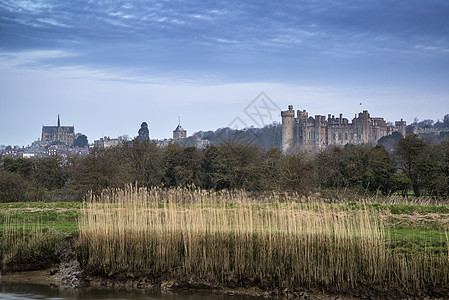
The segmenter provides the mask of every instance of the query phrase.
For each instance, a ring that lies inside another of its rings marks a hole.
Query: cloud
[[[53,1],[25,0],[4,0],[3,3],[1,7],[7,8],[10,11],[15,12],[19,12],[26,11],[34,14],[39,13],[43,11],[49,10],[55,7],[55,5],[51,3]]]
[[[37,50],[33,51],[13,52],[0,52],[0,66],[5,69],[6,68],[12,68],[10,69],[19,68],[17,69],[35,67],[41,68],[46,65],[48,65],[48,61],[55,59],[59,59],[63,58],[74,57],[78,55],[75,53],[69,52],[62,50]]]
[[[72,43],[97,44],[129,43],[143,45],[147,45],[154,41],[167,44],[169,51],[175,51],[169,43],[176,41],[181,45],[197,51],[206,45],[206,49],[221,51],[223,46],[229,50],[229,44],[239,44],[232,51],[246,52],[253,56],[252,51],[267,52],[279,51],[285,55],[287,49],[291,55],[301,53],[313,53],[335,57],[359,56],[377,51],[382,52],[386,49],[403,53],[404,48],[413,49],[421,38],[431,39],[428,44],[432,45],[432,39],[441,39],[448,35],[449,22],[446,17],[449,12],[449,6],[443,1],[434,1],[430,4],[426,4],[400,0],[396,2],[382,1],[355,1],[306,0],[298,2],[285,2],[281,4],[268,1],[259,1],[235,2],[194,0],[188,1],[161,1],[157,2],[135,1],[18,1],[7,0],[0,2],[0,8],[6,11],[1,20],[4,30],[0,40],[3,48],[14,45],[28,48],[34,44],[49,47],[56,45],[64,46],[68,41]],[[449,40],[445,38],[439,47],[443,50],[449,48]],[[42,30],[48,27],[54,27],[50,30]],[[430,17],[433,21],[427,22]]]
[[[22,73],[24,74],[37,71],[53,72],[62,78],[71,80],[84,79],[88,79],[100,81],[122,82],[138,84],[162,84],[173,85],[194,84],[200,82],[205,85],[218,83],[218,79],[211,76],[203,76],[199,74],[188,78],[180,76],[176,76],[176,74],[158,74],[157,72],[153,74],[140,74],[131,68],[126,69],[122,68],[94,68],[88,65],[65,64],[61,64],[60,60],[79,57],[78,53],[59,50],[43,50],[39,51],[9,52],[0,52],[0,70],[6,73]]]
[[[53,19],[42,18],[38,18],[37,21],[51,25],[55,26],[64,27],[68,28],[73,26],[65,24]]]
[[[443,53],[444,54],[449,53],[449,47],[446,48],[438,46],[434,46],[428,45],[419,44],[414,47],[419,50],[423,50],[427,51]]]

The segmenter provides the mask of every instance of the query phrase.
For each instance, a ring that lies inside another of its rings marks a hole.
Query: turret
[[[403,121],[403,119],[399,120],[401,121],[397,121],[395,122],[395,126],[397,130],[397,131],[401,133],[404,138],[406,134],[406,121]]]
[[[295,113],[293,107],[293,105],[289,105],[287,111],[283,111],[281,112],[282,122],[282,151],[285,152],[289,150],[293,144],[294,120]]]

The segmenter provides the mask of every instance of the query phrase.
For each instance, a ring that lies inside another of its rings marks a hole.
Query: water
[[[92,300],[99,299],[112,299],[117,300],[122,299],[151,300],[155,299],[162,300],[178,300],[182,299],[193,300],[231,300],[251,300],[262,299],[257,297],[218,294],[202,292],[184,292],[173,294],[165,294],[158,296],[151,296],[138,291],[128,292],[130,291],[118,291],[110,289],[81,289],[59,288],[55,286],[24,283],[4,283],[0,282],[0,299],[22,300],[29,299],[65,300],[72,299],[88,299]]]

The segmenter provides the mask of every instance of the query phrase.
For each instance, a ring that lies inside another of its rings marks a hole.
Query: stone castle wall
[[[311,151],[323,149],[329,146],[342,146],[348,144],[363,145],[376,144],[379,139],[396,131],[400,132],[405,137],[405,132],[406,122],[402,120],[395,122],[395,127],[391,126],[382,118],[374,118],[365,110],[354,117],[351,122],[340,114],[338,118],[329,114],[326,120],[326,116],[316,115],[310,118],[306,110],[302,111],[298,110],[295,118],[295,112],[292,105],[289,105],[288,110],[281,112],[282,120],[282,149],[284,152],[296,150],[311,150]]]

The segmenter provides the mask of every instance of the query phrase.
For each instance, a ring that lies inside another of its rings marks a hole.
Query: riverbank
[[[199,282],[192,279],[188,280],[161,280],[159,284],[152,283],[153,279],[145,278],[105,278],[88,276],[78,285],[68,284],[67,279],[55,272],[53,267],[43,270],[8,273],[0,276],[0,285],[22,284],[45,286],[74,295],[79,291],[85,293],[92,290],[113,295],[114,292],[138,295],[144,295],[163,298],[169,295],[200,295],[233,296],[232,299],[306,299],[313,300],[336,299],[346,300],[359,299],[447,299],[447,292],[443,290],[439,293],[419,294],[409,293],[402,291],[387,291],[368,287],[340,292],[333,291],[327,288],[305,288],[297,287],[293,289],[276,290],[264,289],[251,285],[236,287],[224,286],[216,282]],[[76,276],[72,278],[77,280]]]
[[[357,299],[347,295],[337,294],[333,295],[325,293],[317,289],[299,290],[294,292],[282,291],[272,291],[264,290],[254,286],[238,287],[224,287],[218,283],[204,282],[197,282],[191,279],[186,281],[166,280],[162,280],[157,283],[151,282],[155,279],[143,278],[105,278],[88,276],[84,277],[82,281],[79,281],[79,276],[75,275],[69,281],[67,276],[55,272],[55,268],[49,268],[44,270],[17,272],[0,275],[0,284],[17,284],[38,285],[51,287],[54,289],[72,289],[75,291],[81,289],[84,291],[92,290],[101,291],[101,290],[108,291],[131,292],[160,297],[164,295],[189,294],[196,293],[212,295],[224,295],[235,296],[245,296],[249,299],[269,298],[276,299],[290,298],[303,299],[314,299],[318,300],[325,299]],[[73,285],[76,280],[79,284]],[[72,273],[77,273],[76,269]]]
[[[358,299],[362,298],[369,299],[411,299],[415,298],[444,299],[448,294],[448,288],[432,289],[418,293],[397,289],[393,290],[380,287],[362,286],[356,289],[338,290],[329,286],[325,287],[303,287],[299,286],[282,288],[274,287],[267,281],[258,282],[249,280],[223,282],[212,278],[206,280],[198,278],[169,278],[162,276],[158,278],[150,277],[140,277],[130,273],[125,273],[112,277],[88,275],[81,267],[79,262],[74,255],[76,248],[75,239],[70,239],[70,243],[63,242],[65,249],[62,256],[45,269],[32,271],[3,272],[0,278],[0,283],[9,284],[34,284],[48,286],[57,289],[84,289],[88,289],[112,291],[133,292],[156,296],[177,294],[187,292],[211,293],[219,295],[247,296],[257,298],[290,299]],[[63,258],[66,261],[58,261]]]

